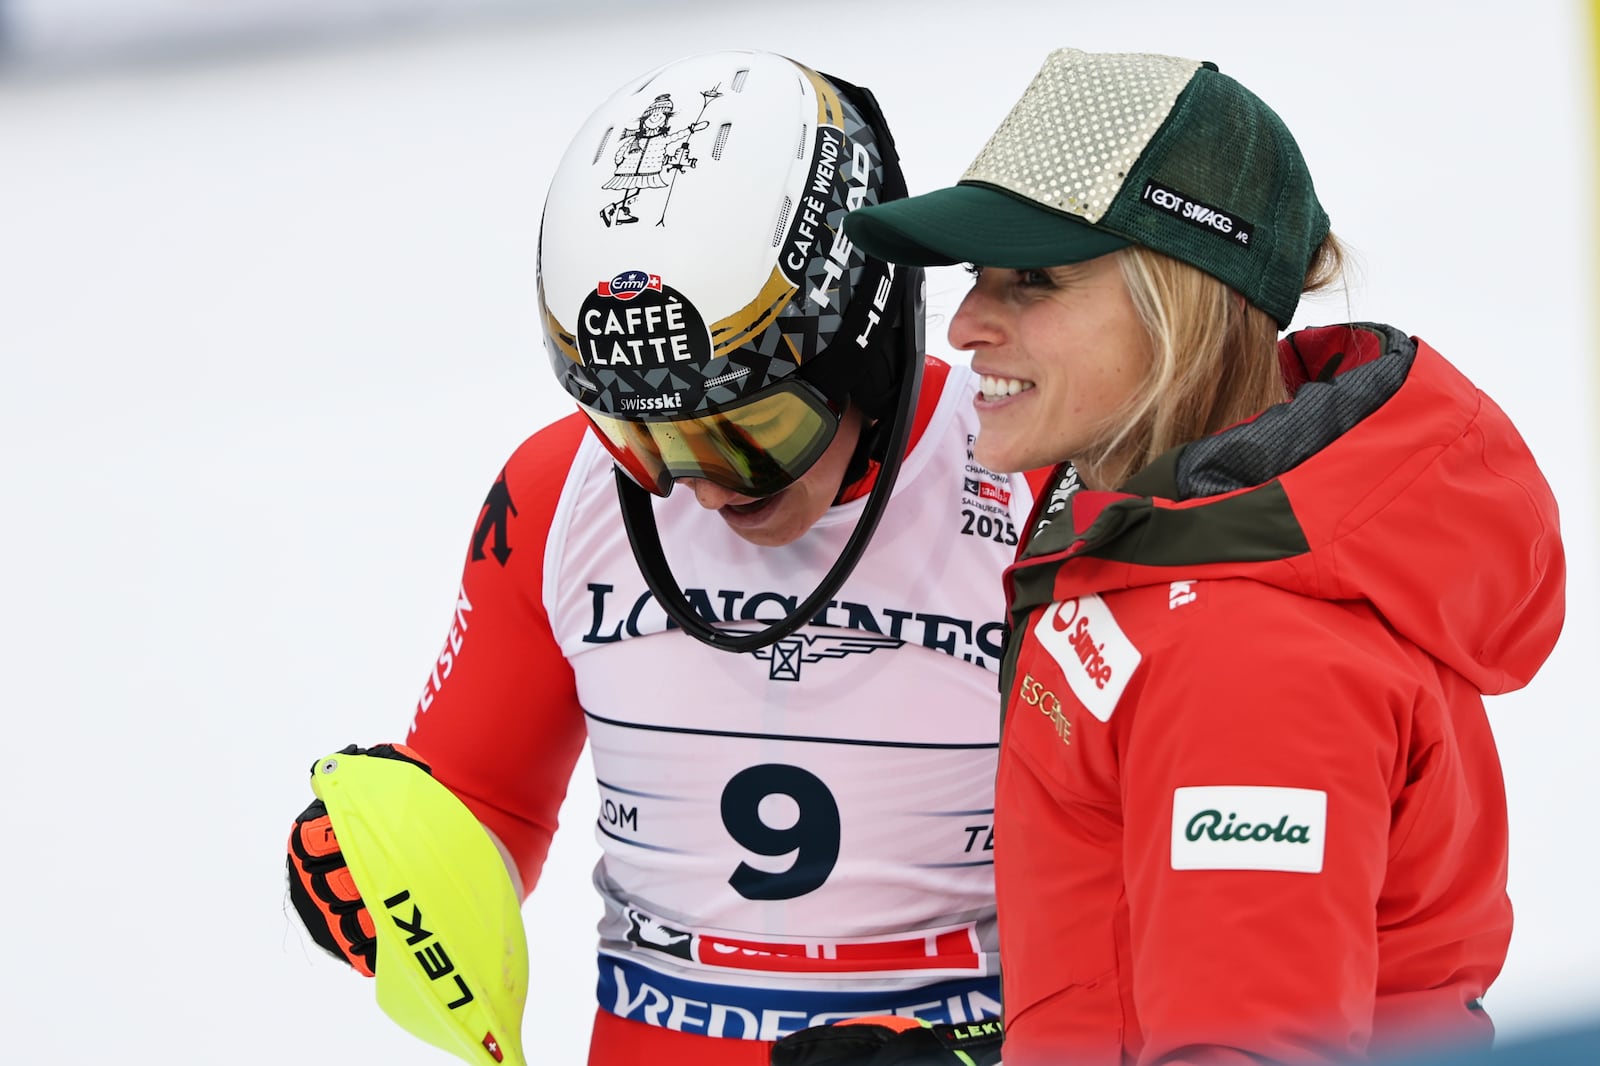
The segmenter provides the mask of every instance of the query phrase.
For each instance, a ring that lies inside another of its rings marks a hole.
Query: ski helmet
[[[921,363],[921,272],[869,258],[844,236],[841,222],[848,210],[904,196],[906,191],[890,134],[869,92],[770,52],[721,51],[678,60],[631,81],[594,110],[572,141],[556,171],[545,207],[538,252],[538,296],[548,358],[559,382],[585,412],[620,469],[644,489],[665,497],[678,477],[701,477],[751,497],[779,492],[805,473],[831,442],[845,408],[852,403],[874,420],[895,414],[897,394]]]

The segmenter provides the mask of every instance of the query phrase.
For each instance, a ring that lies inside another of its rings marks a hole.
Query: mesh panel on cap
[[[995,185],[1055,209],[1098,223],[1116,196],[1135,161],[1167,117],[1175,101],[1201,64],[1195,61],[1159,55],[1100,55],[1062,48],[1052,53],[1041,71],[961,179]]]
[[[1298,148],[1280,117],[1238,82],[1209,68],[1195,75],[1165,128],[1130,172],[1127,193],[1104,217],[1103,224],[1140,244],[1182,260],[1225,282],[1286,327],[1297,304],[1311,256],[1327,231],[1327,221]],[[1150,207],[1139,194],[1149,180],[1191,201],[1228,213],[1232,224],[1248,229],[1245,241],[1230,229],[1219,231]]]

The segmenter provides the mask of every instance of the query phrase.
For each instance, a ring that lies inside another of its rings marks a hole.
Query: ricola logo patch
[[[1048,605],[1033,629],[1036,640],[1055,660],[1077,698],[1090,713],[1101,722],[1108,721],[1142,656],[1123,631],[1102,599],[1095,594]]]
[[[1235,785],[1184,787],[1174,790],[1170,864],[1174,870],[1269,870],[1319,874],[1323,867],[1328,798],[1324,791],[1296,788]]]
[[[662,280],[660,276],[637,270],[629,270],[618,274],[608,281],[600,281],[597,285],[596,291],[598,295],[624,301],[630,300],[647,290],[662,291]]]

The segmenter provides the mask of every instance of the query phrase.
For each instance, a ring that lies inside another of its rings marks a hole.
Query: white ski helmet
[[[745,495],[764,496],[781,490],[803,474],[830,444],[846,406],[853,403],[873,419],[894,420],[901,391],[914,387],[921,363],[921,273],[868,258],[843,235],[842,220],[849,210],[906,195],[892,139],[870,93],[770,52],[725,51],[681,59],[633,80],[599,106],[577,133],[555,172],[546,203],[538,253],[538,295],[547,351],[557,379],[587,415],[617,463],[639,486],[664,497],[677,477],[703,477]],[[879,425],[868,446],[904,448],[905,427]]]

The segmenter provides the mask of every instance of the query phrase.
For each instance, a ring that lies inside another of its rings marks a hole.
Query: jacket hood
[[[1014,625],[1030,608],[1048,600],[1184,578],[1243,576],[1301,594],[1331,600],[1366,600],[1400,633],[1488,694],[1524,686],[1552,650],[1564,617],[1565,567],[1555,500],[1529,449],[1504,412],[1428,345],[1380,324],[1358,324],[1301,331],[1280,341],[1280,360],[1293,397],[1252,420],[1169,452],[1129,480],[1120,492],[1079,491],[1071,466],[1060,468],[1055,493],[1045,493],[1030,527],[1034,534],[1006,579]],[[1085,565],[1039,566],[1081,556]]]

